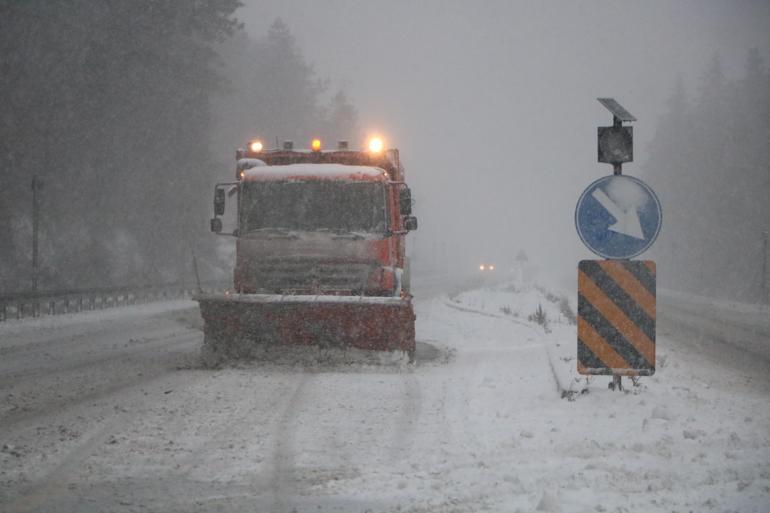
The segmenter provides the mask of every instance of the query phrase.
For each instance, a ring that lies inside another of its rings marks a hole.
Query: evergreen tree
[[[289,139],[293,140],[300,146],[307,146],[310,138],[317,134],[320,119],[318,105],[319,95],[327,88],[324,82],[316,78],[314,68],[307,63],[298,48],[294,37],[285,23],[279,17],[270,27],[266,40],[262,45],[259,71],[263,77],[260,86],[263,100],[260,104],[261,114],[257,128],[261,133],[269,133],[280,140]],[[269,126],[264,123],[269,120]]]
[[[706,294],[753,301],[759,296],[759,274],[761,266],[761,235],[770,223],[770,138],[770,79],[758,50],[750,50],[747,56],[744,77],[735,83],[726,81],[718,56],[713,57],[703,73],[697,98],[687,103],[683,87],[678,83],[651,144],[647,170],[663,202],[665,217],[664,229],[655,252],[661,262],[661,275],[666,277],[665,285]]]
[[[113,258],[116,245],[137,252],[148,282],[175,277],[185,270],[179,265],[198,235],[207,211],[209,98],[220,85],[212,44],[228,36],[238,25],[232,14],[239,4],[236,0],[212,0],[191,4],[178,0],[76,0],[44,2],[3,2],[0,6],[0,95],[5,99],[0,104],[0,204],[8,217],[3,227],[28,227],[31,176],[36,173],[46,183],[41,199],[41,258],[44,270],[41,287],[107,285],[125,274],[124,263]],[[6,264],[5,255],[21,253],[18,248],[3,248],[0,288],[7,290],[25,286],[26,263]],[[15,232],[5,240],[29,243]]]
[[[325,117],[323,136],[330,146],[342,140],[350,141],[351,147],[355,147],[362,138],[358,124],[358,116],[356,108],[352,104],[343,90],[339,90],[331,99],[328,106],[324,111]]]
[[[242,33],[221,48],[226,63],[227,75],[230,80],[228,94],[219,98],[217,102],[218,122],[216,144],[220,147],[232,148],[244,144],[249,138],[260,137],[270,147],[285,140],[294,140],[297,147],[307,147],[311,138],[323,134],[325,124],[324,111],[319,105],[320,97],[326,89],[326,82],[318,78],[314,69],[306,60],[288,26],[279,17],[271,26],[266,37],[253,41]]]

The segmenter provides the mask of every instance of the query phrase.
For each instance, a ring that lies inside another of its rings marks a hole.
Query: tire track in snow
[[[271,511],[276,512],[288,512],[290,504],[290,494],[294,485],[295,439],[297,427],[297,422],[305,397],[307,386],[315,377],[315,373],[304,370],[296,387],[290,397],[282,414],[277,423],[273,432],[277,434],[275,446],[272,457],[272,474],[270,482],[270,486],[273,497]]]
[[[303,415],[307,414],[308,402],[314,400],[312,383],[319,379],[319,371],[305,369],[274,428],[276,436],[272,460],[272,472],[270,483],[272,498],[270,511],[285,512],[293,511],[292,496],[297,493],[300,482],[296,467],[297,451],[301,443],[297,438],[301,428],[306,424],[303,420]],[[421,387],[414,368],[401,372],[398,414],[390,424],[389,437],[383,446],[385,459],[392,464],[407,459],[414,441],[422,409],[423,397]],[[341,444],[335,448],[337,462],[345,462],[345,467],[352,470],[357,464],[366,463],[356,459],[358,453],[355,445],[349,446]],[[346,422],[346,415],[337,415],[331,432],[315,434],[314,442],[323,443],[325,436],[340,432],[345,436],[345,429],[350,427],[338,424]],[[342,379],[356,380],[358,372],[334,374],[335,380]],[[368,368],[361,372],[371,372]]]
[[[61,502],[67,495],[67,486],[70,481],[78,481],[76,475],[78,471],[82,469],[84,462],[108,442],[111,436],[125,427],[131,421],[133,413],[129,412],[121,412],[92,429],[91,434],[86,437],[66,454],[53,468],[21,491],[8,509],[9,513],[26,513],[30,511],[40,510],[45,504],[53,502]],[[145,385],[160,380],[162,376],[144,384]]]
[[[186,480],[195,481],[190,477],[198,468],[205,468],[207,474],[216,473],[216,465],[232,466],[232,460],[222,464],[222,445],[228,443],[235,444],[244,433],[251,433],[255,426],[255,419],[269,419],[277,414],[276,410],[270,408],[274,403],[266,405],[262,400],[266,397],[282,397],[291,392],[291,387],[279,383],[276,388],[267,390],[262,381],[265,377],[251,375],[241,387],[251,391],[257,390],[261,393],[249,393],[238,396],[239,402],[224,415],[212,413],[212,418],[216,423],[214,429],[203,439],[203,445],[188,449],[192,453],[179,461],[177,465],[180,471],[170,472],[170,476],[177,484]],[[236,396],[240,390],[233,386],[245,378],[243,374],[230,375],[224,377],[224,382],[217,385],[217,389],[211,389],[207,381],[207,394],[216,394],[223,388],[232,392],[234,387]],[[267,380],[274,380],[284,375],[268,371]],[[251,447],[254,438],[250,437],[246,440],[240,440],[244,447]],[[202,418],[191,427],[200,429]],[[195,501],[208,500],[196,496]],[[208,404],[209,399],[204,399],[202,404]],[[221,494],[217,494],[216,500],[221,499]],[[248,371],[261,370],[257,368]],[[241,453],[241,460],[245,457]]]
[[[153,360],[155,367],[138,366],[143,360],[126,367],[125,363],[108,379],[99,381],[100,388],[86,394],[80,393],[77,388],[82,386],[81,382],[67,383],[71,388],[63,389],[73,395],[62,401],[61,397],[52,396],[35,405],[35,410],[5,415],[0,421],[3,432],[11,439],[19,435],[26,446],[31,442],[50,456],[50,450],[42,448],[41,443],[46,444],[39,433],[29,442],[30,427],[63,425],[74,431],[86,431],[70,448],[55,441],[56,452],[63,451],[62,456],[54,456],[48,465],[51,469],[26,486],[19,487],[10,511],[21,512],[45,509],[52,503],[60,503],[77,498],[68,489],[69,484],[84,484],[78,474],[85,466],[85,462],[107,443],[110,437],[125,431],[136,418],[136,412],[146,401],[147,390],[155,388],[162,390],[167,387],[163,382],[175,378],[176,367],[171,364],[201,335],[193,332],[175,336],[176,340],[160,347],[163,353],[146,355]],[[126,352],[112,353],[112,358],[101,358],[91,361],[87,364],[95,367],[95,371],[110,373],[102,368],[104,363],[114,360],[120,363]],[[112,403],[134,403],[138,407],[118,409],[111,404],[102,403],[112,397]],[[47,383],[52,395],[63,390],[60,383]],[[146,347],[134,351],[158,350],[158,346]],[[35,462],[31,461],[25,464],[25,469]],[[82,378],[90,378],[89,373],[84,373]],[[141,375],[136,373],[137,368],[142,371]],[[121,379],[120,371],[127,378]]]
[[[770,363],[770,352],[761,352],[758,347],[767,348],[766,344],[755,347],[746,343],[747,340],[760,340],[765,339],[770,340],[770,333],[763,331],[762,327],[749,327],[726,321],[722,319],[713,320],[689,311],[676,305],[666,304],[660,309],[659,316],[662,324],[671,326],[694,335],[697,340],[696,344],[690,343],[689,345],[702,345],[703,339],[706,339],[714,345],[722,345],[728,354],[745,354],[745,360],[761,360],[766,365]],[[715,328],[728,326],[733,339],[729,339]],[[719,355],[716,360],[720,361],[725,352],[720,349],[713,352]]]
[[[0,417],[0,421],[6,433],[15,429],[22,428],[28,424],[45,421],[58,417],[85,405],[117,394],[138,386],[146,385],[170,373],[174,373],[174,368],[163,366],[150,370],[146,367],[130,367],[133,369],[142,368],[141,374],[133,373],[123,380],[116,376],[107,381],[107,385],[91,392],[74,394],[71,398],[63,400],[58,396],[49,398],[40,403],[36,404],[34,410],[24,410],[17,413],[11,412]],[[163,357],[170,357],[183,354],[185,352],[176,350],[183,346],[188,346],[196,339],[200,339],[200,334],[191,333],[174,342],[163,346]],[[77,368],[94,368],[99,370],[103,363],[114,361],[116,358],[125,357],[127,353],[121,353],[90,361]],[[157,362],[158,355],[154,355],[153,361]],[[69,367],[64,371],[72,371]]]
[[[401,373],[403,377],[402,384],[403,396],[403,403],[400,409],[400,413],[396,418],[395,425],[390,438],[391,456],[391,462],[404,460],[408,455],[413,444],[423,405],[423,396],[419,381],[414,372],[418,372],[415,366],[411,366]]]
[[[194,330],[164,330],[161,335],[152,338],[138,337],[141,341],[131,341],[117,345],[113,342],[100,343],[92,339],[84,340],[81,345],[91,344],[86,353],[78,346],[73,347],[71,353],[69,347],[73,341],[67,341],[55,347],[26,352],[3,357],[2,367],[6,367],[0,379],[0,389],[25,381],[35,380],[41,376],[48,377],[55,373],[75,372],[84,368],[98,367],[102,364],[128,357],[137,354],[141,355],[146,354],[158,348],[162,349],[171,344],[178,344],[180,339],[202,338],[201,332]]]
[[[698,318],[691,313],[689,318],[680,316],[674,311],[661,310],[658,315],[659,324],[658,333],[660,348],[664,348],[675,358],[669,358],[669,366],[674,359],[683,361],[696,362],[714,368],[717,374],[726,377],[740,378],[750,389],[766,394],[770,389],[770,373],[767,372],[769,361],[761,355],[724,338],[693,322],[692,317]]]

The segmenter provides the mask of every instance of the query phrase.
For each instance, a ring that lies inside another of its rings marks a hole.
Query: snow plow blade
[[[204,323],[204,340],[203,355],[205,363],[212,365],[229,360],[240,360],[258,358],[270,351],[279,353],[293,346],[348,349],[353,348],[372,351],[403,351],[413,360],[415,345],[414,312],[410,299],[387,297],[283,295],[247,294],[217,294],[196,296]]]

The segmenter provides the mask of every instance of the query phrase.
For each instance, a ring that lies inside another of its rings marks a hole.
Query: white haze
[[[719,53],[728,79],[740,73],[748,48],[757,47],[764,56],[770,49],[770,3],[757,1],[604,2],[523,2],[299,1],[273,0],[248,3],[237,14],[253,37],[260,37],[278,16],[287,23],[306,57],[335,88],[344,87],[356,105],[363,131],[383,133],[391,145],[400,147],[417,203],[420,228],[412,240],[415,261],[422,266],[437,266],[460,273],[484,261],[507,265],[519,249],[525,249],[536,266],[567,286],[571,286],[577,261],[592,256],[575,235],[573,212],[578,195],[591,181],[612,171],[608,165],[596,163],[596,126],[611,124],[611,116],[595,99],[613,96],[635,116],[635,162],[625,166],[623,172],[644,178],[645,151],[678,77],[689,90],[697,90],[699,76],[712,55]],[[664,205],[664,231],[666,215],[676,215],[674,205]]]

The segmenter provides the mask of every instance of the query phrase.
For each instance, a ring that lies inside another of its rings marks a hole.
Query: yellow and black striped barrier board
[[[656,263],[649,260],[582,260],[578,268],[578,373],[586,375],[613,375],[648,376],[655,373],[656,290]]]

